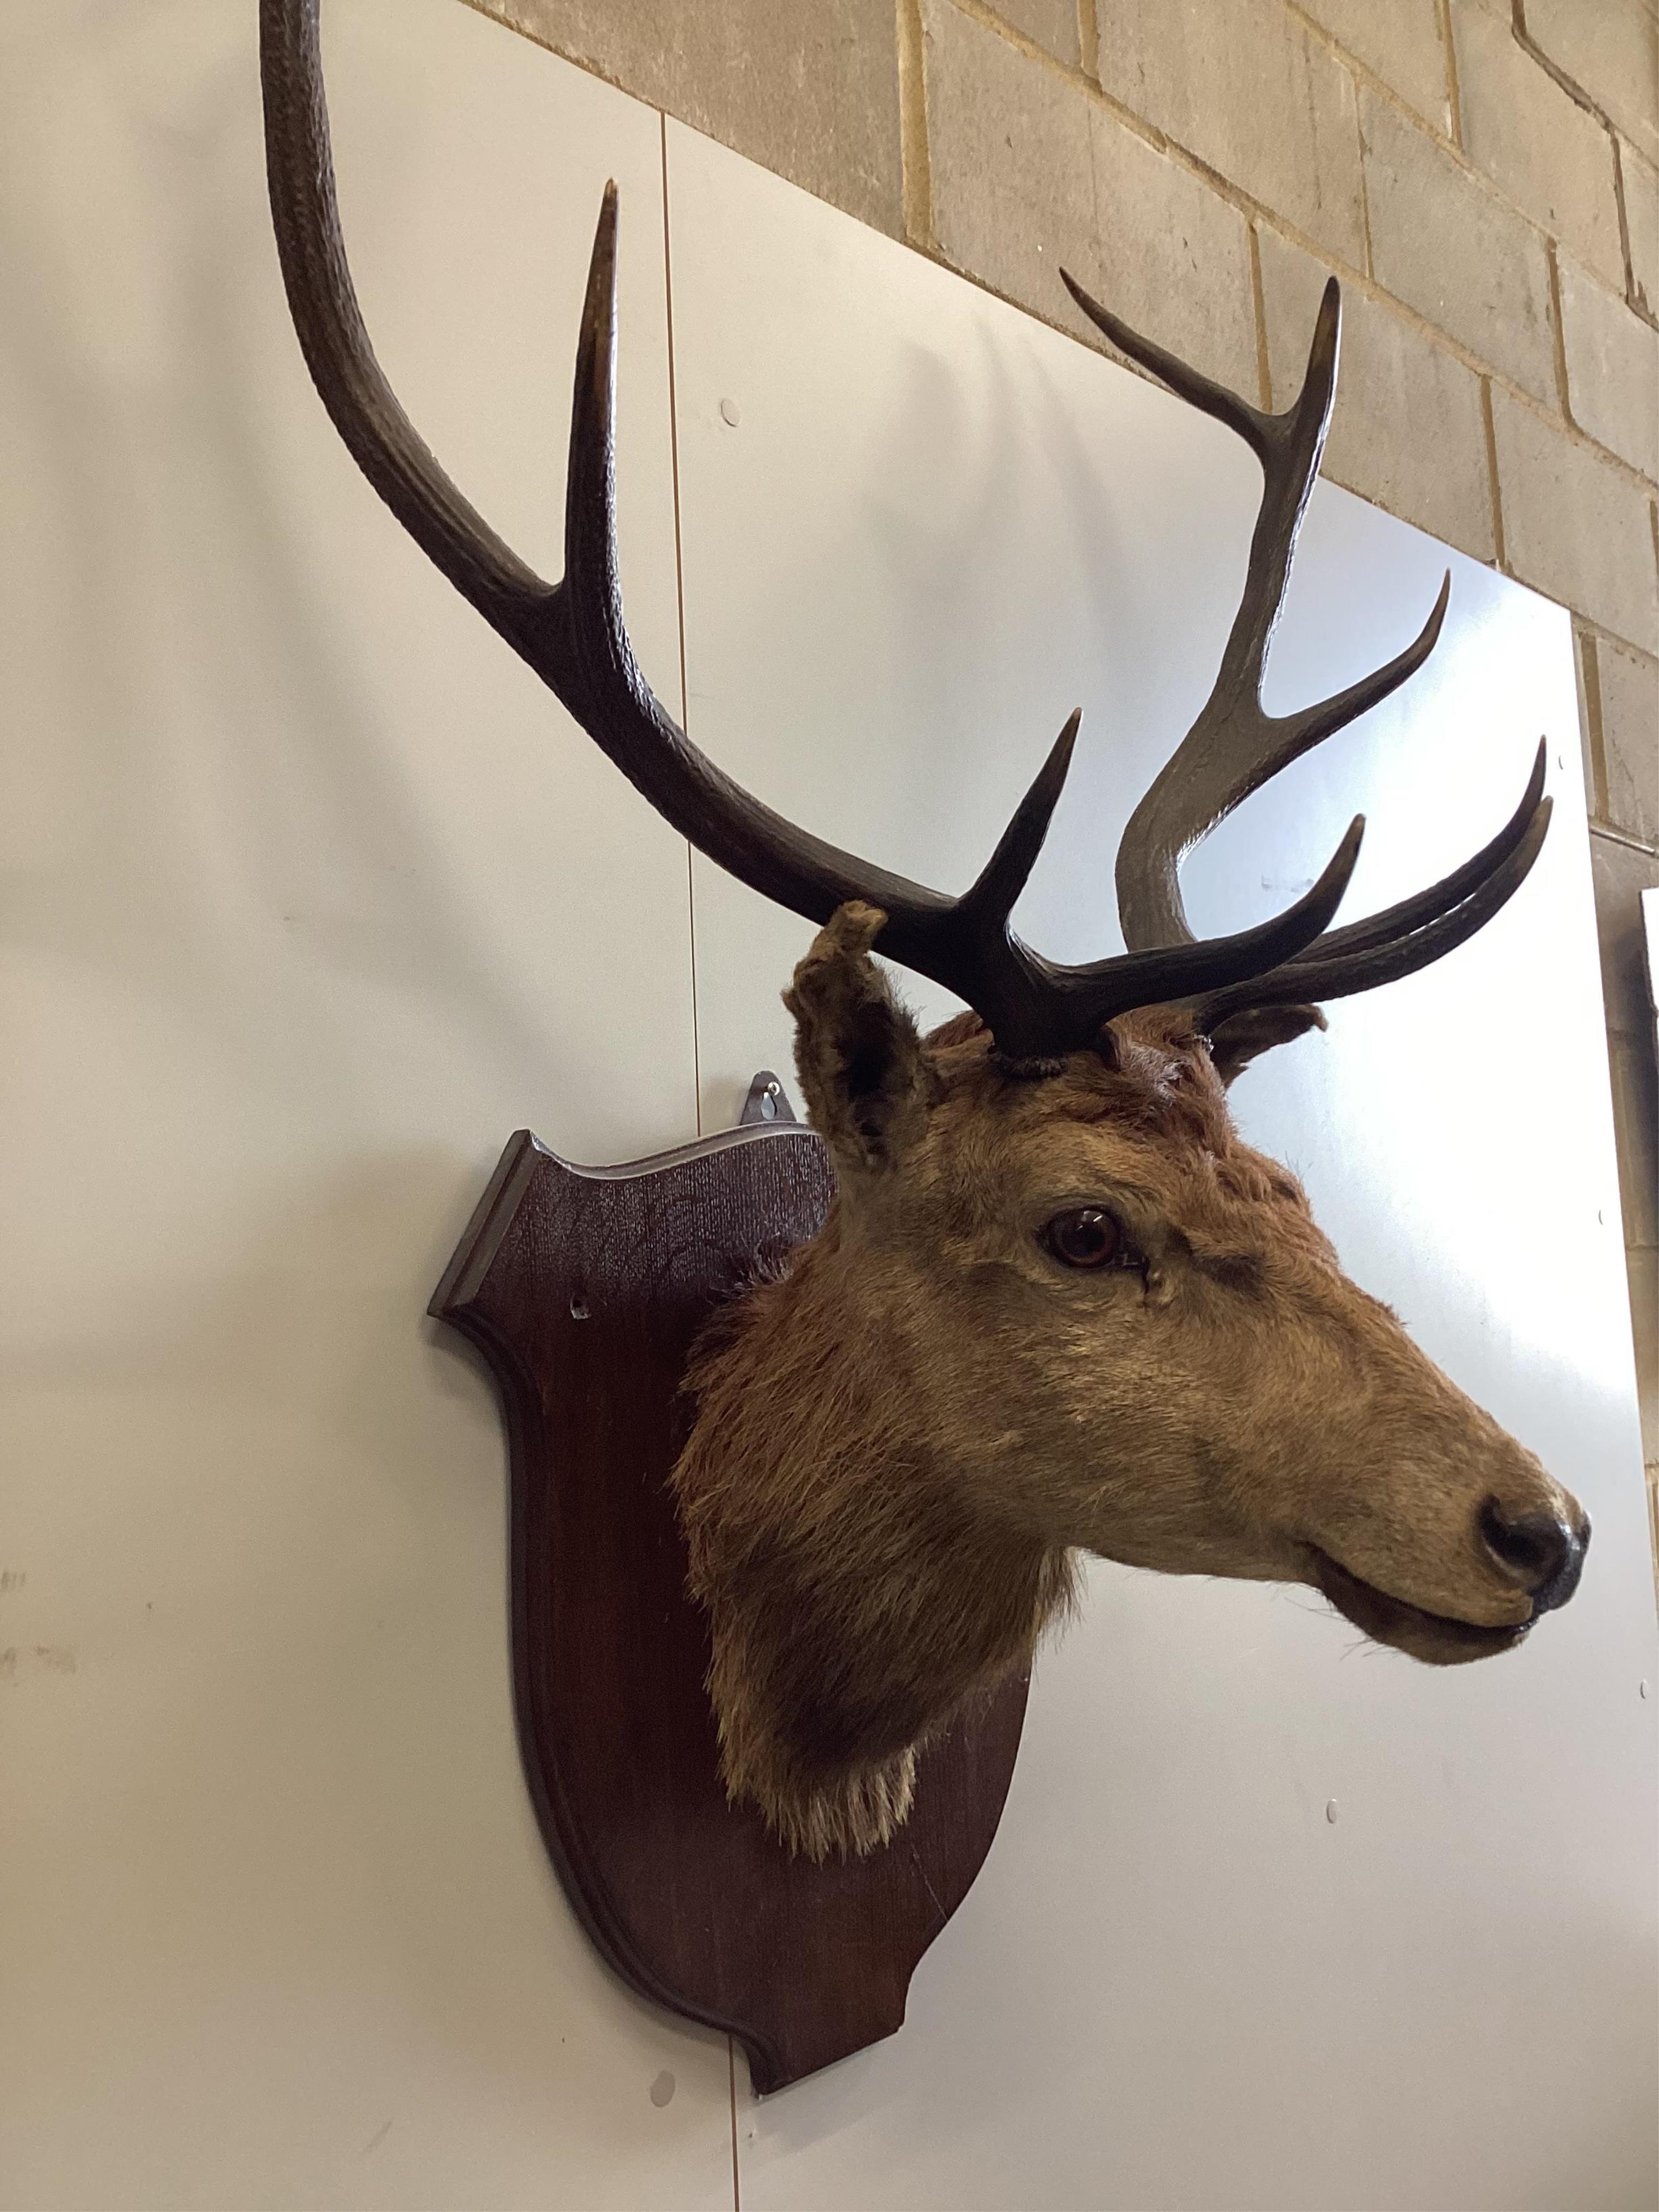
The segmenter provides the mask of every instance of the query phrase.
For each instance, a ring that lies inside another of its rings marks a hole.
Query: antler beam
[[[717,769],[660,705],[637,664],[623,620],[615,531],[614,394],[617,193],[606,186],[595,238],[580,337],[568,466],[564,580],[550,586],[496,535],[450,479],[410,422],[377,362],[356,301],[340,229],[320,63],[318,0],[261,0],[261,58],[273,224],[293,318],[313,379],[348,448],[405,528],[665,818],[702,852],[762,895],[819,924],[854,899],[884,912],[883,953],[955,992],[979,1012],[1006,1058],[1029,1061],[1110,1048],[1104,1024],[1132,1006],[1177,1000],[1217,1005],[1281,998],[1292,969],[1297,996],[1357,988],[1432,957],[1482,922],[1522,877],[1543,832],[1540,811],[1433,892],[1352,932],[1322,937],[1352,872],[1364,824],[1357,818],[1314,889],[1269,923],[1198,943],[1186,925],[1176,874],[1182,853],[1270,775],[1390,691],[1422,662],[1438,634],[1445,590],[1418,641],[1384,668],[1335,697],[1285,718],[1267,717],[1259,704],[1262,667],[1330,416],[1340,310],[1334,283],[1327,289],[1302,395],[1285,416],[1261,413],[1139,336],[1066,279],[1082,307],[1120,349],[1246,439],[1261,460],[1266,486],[1243,596],[1210,702],[1133,817],[1117,864],[1127,955],[1077,967],[1052,963],[1018,939],[1008,920],[1042,847],[1071,758],[1079,717],[1071,717],[976,883],[955,899],[848,854],[788,822]]]
[[[623,622],[616,550],[614,484],[615,186],[607,186],[596,235],[579,347],[567,486],[565,580],[550,586],[498,538],[449,478],[409,422],[378,364],[357,305],[341,235],[320,65],[318,0],[261,0],[262,63],[271,207],[284,280],[302,351],[329,414],[371,483],[440,568],[541,677],[605,752],[668,821],[708,856],[764,896],[820,924],[852,899],[874,905],[887,915],[881,951],[959,994],[981,1013],[1006,1055],[1024,1060],[1101,1048],[1103,1024],[1130,1006],[1191,996],[1277,967],[1320,935],[1352,875],[1362,824],[1356,822],[1312,891],[1272,922],[1220,939],[1143,949],[1079,968],[1048,963],[1012,933],[1007,919],[1039,852],[1068,766],[1079,718],[1072,717],[976,884],[953,899],[848,854],[787,822],[715,769],[664,709],[638,666]]]

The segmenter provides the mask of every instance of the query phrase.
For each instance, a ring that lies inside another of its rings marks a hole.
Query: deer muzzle
[[[1495,1497],[1484,1504],[1479,1519],[1479,1533],[1488,1551],[1514,1575],[1531,1596],[1533,1620],[1568,1602],[1577,1588],[1590,1534],[1589,1517],[1578,1508],[1574,1520],[1563,1510],[1526,1510],[1511,1515]]]

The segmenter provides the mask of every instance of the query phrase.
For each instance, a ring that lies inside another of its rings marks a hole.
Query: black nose
[[[1576,1530],[1555,1514],[1540,1510],[1511,1516],[1494,1499],[1489,1499],[1480,1511],[1480,1529],[1486,1544],[1500,1560],[1525,1577],[1534,1599],[1534,1617],[1565,1605],[1577,1587],[1590,1532],[1587,1516]]]

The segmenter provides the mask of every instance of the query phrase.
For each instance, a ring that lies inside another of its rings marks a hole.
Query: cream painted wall
[[[1431,674],[1231,824],[1191,871],[1205,923],[1252,919],[1304,880],[1357,805],[1373,822],[1356,908],[1393,898],[1469,849],[1510,807],[1540,728],[1552,738],[1558,823],[1535,882],[1485,937],[1435,972],[1353,1006],[1240,1087],[1248,1128],[1294,1159],[1354,1272],[1588,1499],[1599,1531],[1581,1599],[1511,1661],[1443,1675],[1368,1650],[1304,1595],[1094,1571],[1085,1620],[1042,1663],[1007,1818],[979,1886],[919,1973],[900,2037],[757,2107],[720,2043],[636,2005],[594,1961],[544,1863],[517,1771],[507,1686],[500,1429],[482,1381],[419,1316],[502,1137],[521,1121],[577,1158],[623,1158],[691,1133],[728,1118],[754,1066],[787,1054],[776,992],[806,933],[687,856],[399,534],[356,475],[305,381],[281,304],[259,178],[251,12],[212,0],[30,1],[0,21],[0,356],[10,472],[0,525],[13,633],[11,740],[0,752],[0,1111],[8,1267],[0,1405],[5,1987],[0,2014],[0,2202],[15,2207],[701,2205],[1641,2205],[1653,2199],[1655,1654],[1565,617],[1458,558],[1452,619]],[[1073,957],[1112,945],[1107,855],[1133,796],[1205,689],[1243,561],[1254,472],[1219,431],[1063,337],[444,0],[334,0],[328,47],[347,227],[369,322],[405,403],[459,481],[530,558],[556,561],[559,455],[581,264],[601,179],[623,185],[623,555],[630,625],[659,685],[716,758],[816,829],[948,886],[966,879],[1066,710],[1085,706],[1085,747],[1025,923]],[[1275,701],[1341,682],[1413,630],[1445,557],[1411,530],[1330,489],[1317,495],[1273,676]],[[679,462],[671,436],[664,152]]]

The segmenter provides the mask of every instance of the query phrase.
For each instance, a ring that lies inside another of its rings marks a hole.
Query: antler
[[[1294,760],[1387,696],[1421,666],[1439,637],[1449,593],[1449,571],[1419,635],[1392,660],[1341,692],[1286,716],[1269,716],[1261,703],[1263,672],[1306,502],[1317,474],[1334,401],[1340,341],[1340,289],[1333,276],[1323,291],[1301,392],[1283,414],[1261,411],[1125,324],[1060,271],[1075,302],[1115,345],[1176,393],[1237,432],[1258,456],[1265,481],[1242,596],[1212,692],[1182,744],[1133,812],[1115,864],[1119,908],[1126,943],[1138,951],[1193,942],[1177,879],[1180,859],[1243,801]],[[1437,884],[1360,923],[1324,934],[1276,970],[1200,995],[1196,1018],[1206,1028],[1243,1007],[1331,998],[1376,987],[1437,959],[1476,931],[1514,894],[1538,855],[1552,807],[1543,794],[1543,744],[1517,812],[1483,851]]]
[[[301,347],[327,410],[363,472],[434,562],[554,691],[580,725],[666,820],[707,855],[763,895],[820,924],[854,898],[884,910],[883,953],[961,995],[985,1020],[1000,1051],[1015,1060],[1110,1048],[1102,1032],[1112,1016],[1137,1006],[1199,997],[1277,970],[1325,929],[1352,873],[1363,824],[1357,819],[1313,890],[1273,921],[1226,938],[1136,945],[1126,955],[1075,968],[1049,963],[1014,934],[1007,920],[1040,851],[1069,765],[1079,716],[1070,718],[975,884],[953,899],[842,851],[787,822],[715,769],[666,713],[638,667],[623,623],[614,531],[615,185],[607,185],[596,234],[579,345],[568,471],[564,580],[550,586],[494,533],[448,477],[410,424],[376,362],[356,299],[340,231],[320,68],[318,0],[261,0],[261,55],[270,190],[279,257]]]

